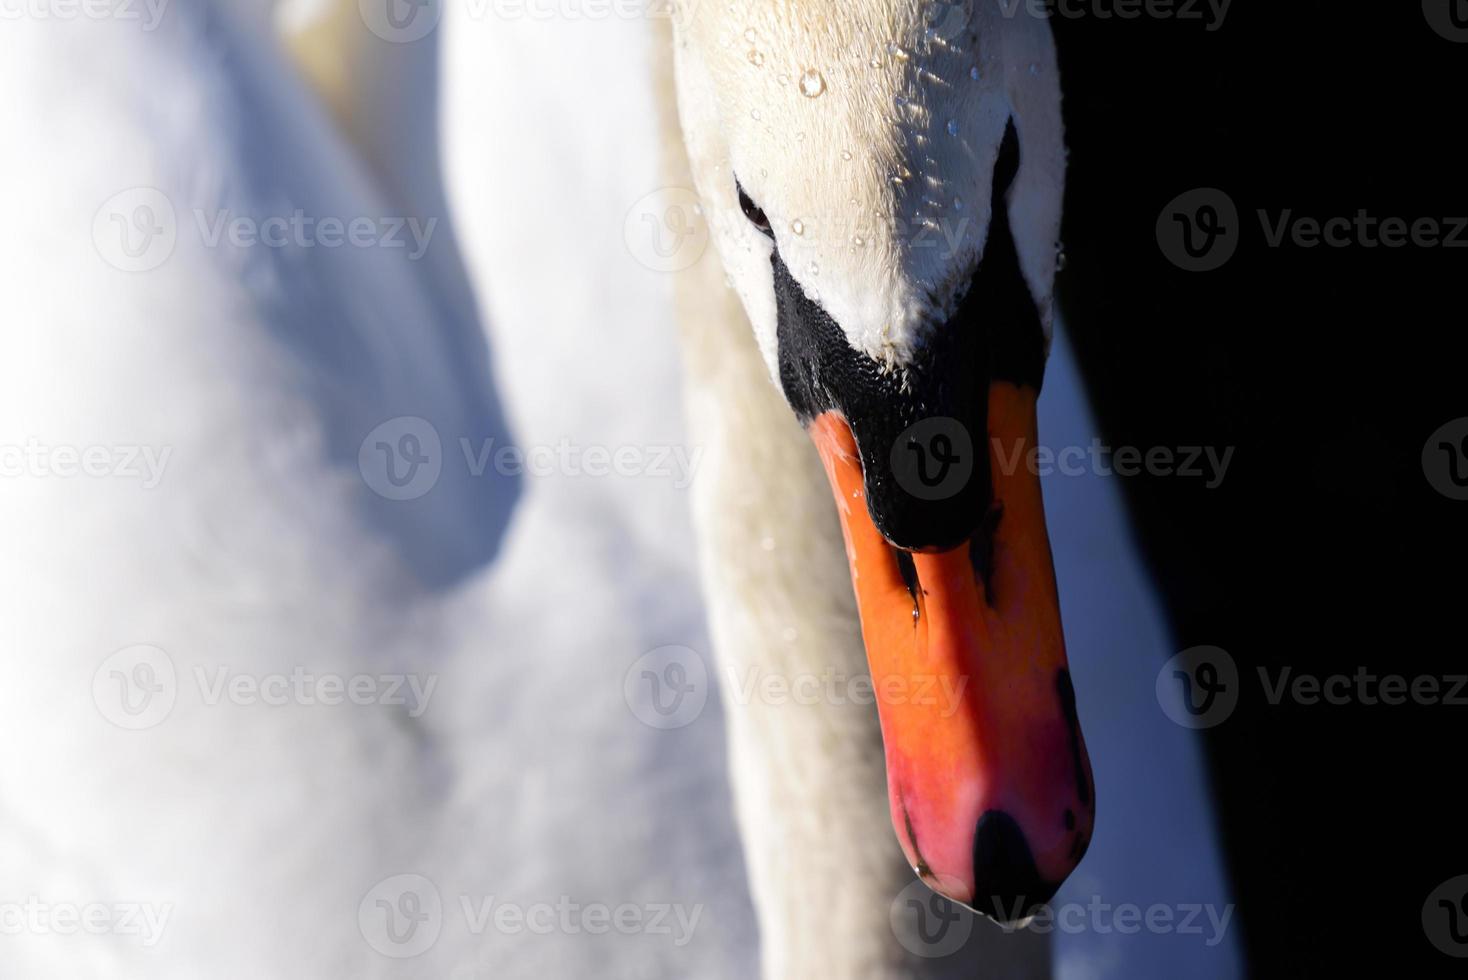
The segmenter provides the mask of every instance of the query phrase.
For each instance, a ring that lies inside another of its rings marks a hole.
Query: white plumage
[[[239,12],[202,4],[170,7],[155,33],[121,21],[20,20],[0,34],[0,83],[27,96],[1,102],[0,212],[5,328],[0,350],[0,444],[168,452],[157,487],[124,476],[68,478],[31,469],[0,480],[7,683],[0,687],[0,735],[12,749],[0,774],[0,901],[139,903],[167,916],[159,941],[6,929],[6,965],[23,976],[467,976],[750,977],[761,954],[776,976],[799,964],[833,967],[846,949],[876,971],[898,958],[885,922],[891,898],[875,887],[781,892],[792,880],[757,806],[743,806],[744,853],[725,781],[723,715],[717,700],[688,728],[659,733],[638,722],[622,700],[623,675],[644,651],[670,643],[694,647],[715,670],[696,592],[688,495],[667,479],[474,476],[459,443],[652,447],[684,444],[668,281],[633,262],[621,235],[628,206],[661,183],[641,23],[496,21],[450,5],[441,32],[443,59],[357,36],[378,74],[350,92],[353,145],[341,138],[264,34],[264,4]],[[1196,758],[1185,734],[1097,687],[1103,677],[1148,679],[1163,639],[1111,498],[1091,479],[1057,488],[1082,498],[1054,515],[1060,578],[1104,574],[1115,583],[1105,602],[1066,604],[1082,705],[1113,838],[1102,823],[1080,887],[1152,901],[1221,900]],[[800,534],[835,543],[800,491],[815,462],[788,456],[792,495],[767,508],[746,493],[745,511],[775,544],[767,571],[703,559],[711,594],[731,578],[765,575],[823,598],[744,619],[737,599],[712,609],[718,635],[826,636],[839,656],[859,651],[842,569],[786,563]],[[825,774],[785,807],[841,810],[872,788],[872,719],[849,711],[823,742],[773,743],[736,719],[730,749],[742,781],[804,763]],[[386,248],[210,247],[202,236],[221,211],[258,220],[300,210],[317,217],[440,216],[427,260]],[[409,675],[438,681],[427,708],[207,703],[220,668],[239,674]],[[498,904],[680,905],[698,924],[684,946],[664,934],[514,933],[475,923],[490,897]],[[1092,934],[1059,938],[1062,976],[1233,975],[1232,955],[1178,942],[1135,943]],[[374,494],[357,461],[366,433],[406,415],[428,420],[442,440],[443,473],[427,497],[400,503]],[[160,725],[131,733],[112,723],[93,697],[94,676],[110,654],[138,643],[164,650],[177,674],[177,702]],[[383,878],[422,874],[443,900],[438,940],[416,959],[386,958],[365,935],[358,908]],[[848,838],[790,837],[785,853],[884,888],[902,868],[889,830],[856,804]],[[136,188],[154,188],[173,206],[177,244],[156,269],[124,273],[93,220],[136,216]],[[794,451],[799,435],[768,387],[738,416],[695,390],[691,408],[702,481],[721,479],[721,427],[770,425],[769,452]],[[441,78],[449,195],[436,187],[420,103],[360,100],[408,78],[420,96]],[[1126,670],[1083,638],[1128,604],[1149,625]],[[756,937],[744,859],[763,906],[803,912]],[[1140,789],[1179,788],[1167,808],[1121,809]],[[481,317],[495,324],[492,361],[478,342]],[[1074,383],[1061,358],[1051,390]],[[933,973],[958,962],[912,963]]]

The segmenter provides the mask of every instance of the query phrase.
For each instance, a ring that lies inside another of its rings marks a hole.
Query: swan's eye
[[[772,227],[764,211],[756,205],[736,179],[736,185],[741,209],[746,217],[759,231],[772,239],[774,238]]]

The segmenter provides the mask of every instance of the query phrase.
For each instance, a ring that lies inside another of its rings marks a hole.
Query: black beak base
[[[1010,122],[994,173],[994,204],[986,247],[957,311],[948,322],[933,330],[912,363],[891,371],[851,347],[839,325],[800,287],[776,247],[772,260],[778,315],[779,368],[784,394],[804,424],[829,410],[841,414],[852,429],[861,455],[869,513],[877,529],[897,548],[913,551],[944,551],[971,540],[989,511],[992,495],[987,437],[988,385],[997,379],[1039,387],[1045,359],[1043,330],[1038,310],[1020,267],[1008,217],[1007,187],[1018,168],[1018,138]]]

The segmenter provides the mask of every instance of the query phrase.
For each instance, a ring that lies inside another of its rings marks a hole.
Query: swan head
[[[1023,463],[1036,440],[1035,402],[1049,345],[1065,158],[1055,55],[1046,22],[972,0],[953,5],[915,0],[824,0],[796,6],[769,0],[693,6],[678,22],[676,57],[680,120],[711,234],[773,379],[810,435],[826,466],[843,526],[882,723],[893,824],[910,864],[935,890],[1004,922],[1022,918],[1050,898],[1085,853],[1094,822],[1092,778],[1068,673],[1038,479]],[[915,692],[927,684],[958,693],[956,702],[882,695],[883,690]]]

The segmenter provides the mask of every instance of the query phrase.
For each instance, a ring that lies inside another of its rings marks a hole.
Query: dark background
[[[1255,976],[1332,977],[1391,962],[1402,976],[1465,975],[1468,962],[1435,951],[1422,930],[1422,904],[1443,881],[1467,872],[1468,707],[1268,704],[1256,675],[1258,667],[1316,674],[1465,674],[1461,557],[1468,545],[1468,505],[1437,493],[1423,474],[1422,449],[1438,426],[1468,414],[1461,299],[1468,249],[1267,246],[1257,210],[1323,219],[1366,211],[1379,219],[1468,216],[1464,191],[1468,43],[1452,43],[1431,29],[1418,0],[1382,4],[1237,0],[1216,32],[1196,20],[1056,18],[1071,156],[1061,297],[1092,400],[1111,445],[1237,447],[1227,479],[1211,492],[1198,479],[1127,479],[1130,506],[1180,646],[1223,646],[1239,664],[1242,699],[1232,718],[1204,733],[1251,970]],[[1176,196],[1201,186],[1223,189],[1239,208],[1238,252],[1217,272],[1183,272],[1158,247],[1157,218]]]

